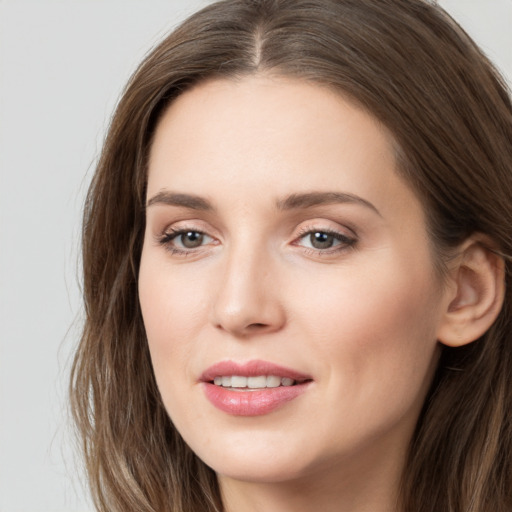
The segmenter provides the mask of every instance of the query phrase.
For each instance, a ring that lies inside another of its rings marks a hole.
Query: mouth
[[[309,384],[314,380],[310,376],[269,362],[256,360],[241,364],[230,361],[226,361],[213,365],[202,374],[200,379],[207,399],[218,409],[233,416],[255,416],[267,414],[281,407],[298,397],[309,388]]]
[[[245,377],[247,376],[232,375],[234,376],[216,376],[213,380],[214,385],[233,390],[234,391],[248,391],[260,389],[283,387],[287,387],[296,385],[298,381],[288,377],[282,377],[274,375],[267,375]]]

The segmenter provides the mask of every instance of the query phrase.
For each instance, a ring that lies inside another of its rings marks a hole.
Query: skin
[[[159,123],[150,153],[147,222],[139,278],[140,301],[156,378],[169,415],[189,446],[217,473],[227,511],[305,511],[388,512],[396,510],[397,489],[406,451],[438,359],[437,334],[451,297],[436,274],[421,203],[397,174],[392,137],[374,118],[330,89],[296,80],[267,76],[251,76],[236,81],[218,80],[200,84],[174,101]],[[211,365],[226,360],[244,362],[259,358],[308,374],[314,380],[303,394],[269,414],[251,417],[232,416],[214,407],[206,398],[199,375]],[[357,200],[282,208],[285,197],[312,192],[335,192],[357,196]],[[167,204],[163,198],[170,193],[194,195],[209,203],[210,209],[197,208],[203,203]],[[336,232],[332,248],[314,247],[310,232]],[[183,247],[189,240],[171,230],[204,233],[201,244],[194,248]]]

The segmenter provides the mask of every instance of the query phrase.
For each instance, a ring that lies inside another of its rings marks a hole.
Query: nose
[[[245,338],[254,335],[272,333],[278,331],[284,326],[286,321],[285,310],[283,306],[275,266],[268,255],[260,249],[245,247],[233,251],[224,263],[224,268],[218,277],[218,286],[213,305],[211,321],[216,328],[227,332],[236,337]]]

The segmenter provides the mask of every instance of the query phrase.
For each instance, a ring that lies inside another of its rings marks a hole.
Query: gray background
[[[81,321],[78,260],[81,205],[111,112],[127,79],[145,53],[185,16],[210,2],[206,0],[59,0],[0,0],[0,512],[76,512],[93,510],[83,489],[84,479],[73,458],[73,446],[66,406],[66,392],[71,352],[77,341]],[[511,81],[512,75],[512,0],[440,0],[441,4],[466,28]]]

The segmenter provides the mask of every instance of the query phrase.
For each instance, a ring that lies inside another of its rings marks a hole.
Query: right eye
[[[209,237],[201,232],[195,231],[187,231],[177,235],[173,239],[175,244],[183,248],[191,249],[196,248],[202,245]]]
[[[200,231],[191,229],[181,229],[179,230],[172,230],[166,233],[160,238],[159,243],[174,252],[181,253],[186,253],[194,250],[208,244],[212,243],[215,240],[210,236]]]

